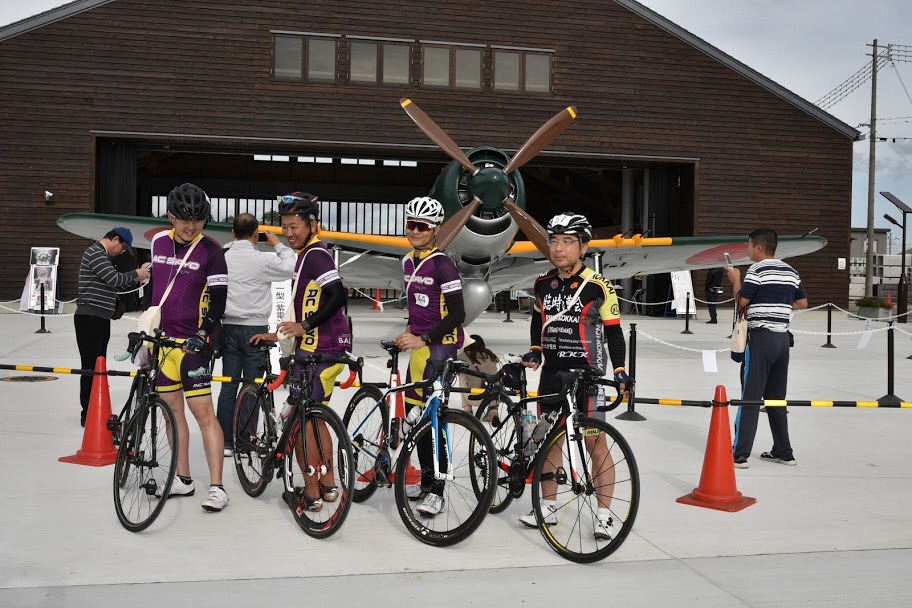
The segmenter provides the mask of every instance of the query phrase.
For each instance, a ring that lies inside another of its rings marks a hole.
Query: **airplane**
[[[447,218],[438,231],[438,247],[454,260],[462,276],[467,325],[491,304],[494,292],[511,289],[529,289],[537,276],[551,267],[546,229],[525,212],[525,186],[518,170],[558,136],[577,116],[576,107],[567,107],[541,126],[512,157],[494,147],[477,147],[466,153],[411,99],[403,98],[399,104],[419,128],[453,160],[441,171],[429,194],[442,203]],[[637,234],[628,239],[619,234],[612,238],[590,240],[588,256],[599,255],[599,272],[611,280],[679,270],[697,270],[725,265],[724,253],[728,253],[735,265],[749,264],[746,236],[680,237],[647,237]],[[402,289],[403,282],[401,258],[412,249],[405,237],[338,232],[320,229],[320,238],[336,252],[339,269],[347,288]],[[78,213],[63,215],[56,221],[61,228],[80,236],[96,239],[113,225],[127,226],[134,234],[133,247],[147,248],[155,234],[171,227],[165,219],[106,214]],[[826,239],[808,234],[801,236],[780,236],[777,255],[780,259],[811,253],[825,247]],[[231,224],[209,222],[204,232],[223,245],[231,241]],[[281,233],[281,227],[260,225],[260,230]],[[514,240],[520,229],[529,241]]]

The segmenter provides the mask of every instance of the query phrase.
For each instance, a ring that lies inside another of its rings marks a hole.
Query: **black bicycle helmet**
[[[586,243],[591,240],[592,236],[591,225],[586,217],[580,214],[569,212],[565,212],[553,217],[549,222],[547,226],[548,235],[552,236],[560,234],[567,235],[577,235],[582,243]]]
[[[191,221],[208,220],[210,215],[210,201],[205,192],[197,186],[189,183],[185,183],[175,188],[169,193],[167,201],[167,212],[177,219]]]
[[[320,209],[319,200],[317,196],[304,192],[294,192],[288,195],[276,197],[279,203],[278,210],[280,216],[289,215],[297,215],[308,221],[313,220],[319,221]]]

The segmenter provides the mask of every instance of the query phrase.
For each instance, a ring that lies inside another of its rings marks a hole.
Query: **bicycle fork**
[[[447,473],[440,472],[440,460],[439,447],[441,443],[439,419],[438,415],[441,397],[443,393],[443,388],[439,378],[434,383],[433,391],[429,400],[425,414],[430,417],[434,478],[437,481],[450,481],[454,480],[454,475],[449,471],[452,471],[452,449],[451,442],[443,430],[443,434],[446,439],[446,450],[445,454],[447,466]]]

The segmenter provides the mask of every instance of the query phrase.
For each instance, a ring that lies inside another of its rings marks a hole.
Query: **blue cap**
[[[112,231],[119,236],[121,240],[126,246],[127,253],[131,255],[133,254],[132,245],[133,238],[132,233],[128,228],[120,226],[112,228]]]

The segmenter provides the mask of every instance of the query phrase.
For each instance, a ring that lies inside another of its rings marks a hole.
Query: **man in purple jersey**
[[[419,196],[406,205],[406,235],[414,251],[403,258],[404,293],[408,304],[408,323],[405,331],[394,339],[400,350],[412,350],[406,382],[416,381],[420,378],[432,379],[433,369],[427,361],[455,358],[464,340],[463,324],[465,313],[460,276],[454,262],[436,248],[437,230],[445,215],[441,204],[433,198]],[[409,499],[422,501],[415,510],[428,518],[438,514],[444,509],[444,481],[434,480],[432,439],[429,432],[419,442],[417,451],[421,467],[421,483],[406,487],[406,494]],[[424,405],[423,390],[410,390],[405,393],[407,408]],[[446,458],[441,458],[440,471],[446,473]],[[441,446],[440,453],[445,455],[446,447]]]
[[[161,371],[157,379],[157,390],[174,413],[178,434],[178,449],[177,476],[172,485],[169,497],[194,495],[195,486],[191,477],[188,448],[189,432],[184,405],[184,401],[199,424],[210,474],[210,489],[201,507],[210,512],[218,512],[228,504],[228,496],[222,485],[224,437],[215,413],[211,392],[211,377],[207,374],[193,378],[188,373],[208,368],[208,358],[200,353],[208,343],[210,334],[224,313],[227,296],[227,268],[223,252],[218,243],[202,234],[210,213],[209,199],[203,190],[192,184],[183,184],[169,192],[167,207],[168,215],[173,227],[171,231],[159,234],[152,240],[152,305],[161,305],[161,327],[165,334],[182,342],[182,348],[162,352]]]

